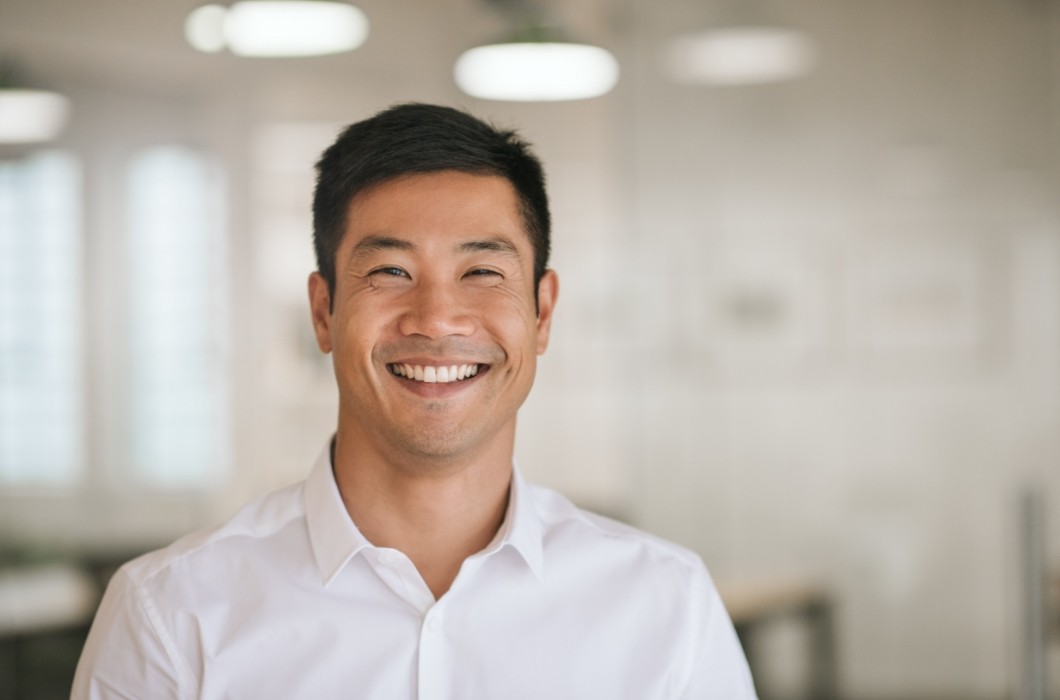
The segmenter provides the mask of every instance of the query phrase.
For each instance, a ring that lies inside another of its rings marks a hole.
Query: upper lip
[[[413,358],[403,358],[388,361],[386,364],[406,364],[414,366],[425,366],[444,367],[466,365],[483,365],[488,363],[477,360],[465,359],[435,359]]]

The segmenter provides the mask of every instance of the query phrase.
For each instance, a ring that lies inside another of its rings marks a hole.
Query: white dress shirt
[[[754,699],[755,694],[747,665],[729,618],[701,559],[691,552],[627,526],[577,509],[558,493],[526,484],[515,469],[506,518],[490,546],[465,560],[449,591],[436,601],[410,560],[401,551],[374,546],[360,533],[343,506],[326,448],[306,481],[255,500],[220,528],[193,534],[123,566],[109,584],[84,649],[73,685],[72,699],[171,698],[450,700],[549,700]]]

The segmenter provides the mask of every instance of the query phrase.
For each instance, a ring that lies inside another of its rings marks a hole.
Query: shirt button
[[[441,626],[440,620],[436,617],[430,617],[427,622],[427,628],[428,632],[433,633],[438,632]]]

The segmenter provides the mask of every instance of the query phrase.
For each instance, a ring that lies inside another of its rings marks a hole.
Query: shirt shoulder
[[[577,601],[580,619],[600,620],[599,626],[617,625],[626,630],[635,630],[637,640],[651,640],[643,645],[639,664],[657,653],[658,668],[666,668],[667,688],[666,697],[752,700],[755,696],[747,664],[735,631],[705,564],[693,550],[618,521],[579,508],[561,495],[547,488],[532,485],[528,491],[542,525],[546,581],[554,583],[563,599]]]
[[[667,563],[683,570],[688,574],[706,574],[704,563],[699,555],[687,548],[623,522],[580,508],[564,496],[551,489],[536,485],[530,485],[530,494],[544,526],[546,538],[551,530],[570,529],[579,540],[584,539],[586,545],[605,542],[616,548],[641,550],[661,563]]]
[[[182,537],[166,547],[150,552],[130,561],[123,566],[122,570],[136,587],[144,585],[161,573],[186,560],[220,560],[236,552],[262,543],[295,521],[304,520],[305,510],[303,496],[304,482],[300,482],[260,497],[247,503],[233,516],[221,525],[196,531]]]

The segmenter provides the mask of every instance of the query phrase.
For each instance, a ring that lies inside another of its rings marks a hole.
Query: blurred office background
[[[196,0],[0,0],[0,126],[5,88],[44,88],[66,97],[67,124],[51,139],[0,148],[0,698],[62,697],[101,583],[118,561],[225,518],[249,498],[302,478],[333,429],[337,402],[328,361],[314,349],[304,283],[312,267],[310,203],[314,160],[341,126],[407,99],[457,105],[525,134],[547,164],[554,215],[554,261],[563,286],[553,340],[521,419],[517,459],[524,473],[585,505],[680,542],[702,554],[726,596],[753,659],[763,698],[980,699],[1060,697],[1056,611],[1049,602],[1060,566],[1060,4],[1054,0],[551,0],[542,5],[572,38],[610,49],[620,68],[618,83],[603,96],[570,101],[503,101],[470,97],[454,83],[453,65],[462,52],[511,31],[520,3],[477,0],[357,0],[370,25],[366,42],[354,51],[304,58],[253,58],[193,49],[184,30]],[[675,42],[707,29],[765,25],[788,30],[788,74],[766,81],[699,72]]]

